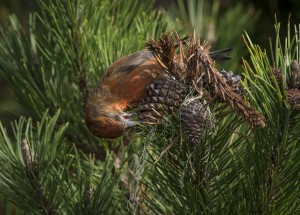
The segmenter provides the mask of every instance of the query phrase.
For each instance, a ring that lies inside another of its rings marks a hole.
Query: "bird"
[[[149,97],[149,93],[160,93],[171,96],[172,99],[178,99],[175,105],[179,105],[180,96],[176,96],[176,92],[180,94],[180,87],[176,86],[172,80],[159,63],[151,51],[144,49],[121,58],[116,61],[104,72],[99,81],[89,95],[85,107],[85,122],[90,131],[96,136],[103,138],[114,139],[123,135],[126,130],[137,125],[139,121],[137,114],[134,110],[141,106],[145,98]],[[213,60],[227,60],[231,58],[227,55],[233,48],[229,48],[212,52],[211,51],[210,56]],[[165,99],[161,97],[154,97],[152,98]],[[172,95],[172,89],[176,89]],[[139,111],[146,111],[143,108]],[[173,45],[176,49],[177,44]]]

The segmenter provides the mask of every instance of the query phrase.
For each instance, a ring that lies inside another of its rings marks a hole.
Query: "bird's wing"
[[[105,77],[109,77],[122,73],[128,73],[132,71],[133,69],[142,64],[146,61],[154,58],[154,57],[151,51],[144,49],[142,50],[124,57],[118,60],[111,65],[106,71],[104,75]],[[232,51],[232,48],[227,48],[229,49],[225,49],[209,53],[210,57],[214,60],[227,60],[231,58],[228,55],[229,52]]]
[[[124,57],[118,60],[109,67],[106,71],[105,76],[108,77],[114,76],[114,75],[122,73],[128,73],[132,71],[132,70],[146,61],[150,59],[154,58],[153,53],[145,49],[144,49],[140,51]]]

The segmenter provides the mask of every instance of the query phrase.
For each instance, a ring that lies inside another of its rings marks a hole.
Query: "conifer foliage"
[[[84,121],[83,108],[90,89],[94,86],[105,69],[118,58],[143,49],[150,38],[158,39],[163,33],[170,32],[175,29],[182,38],[187,35],[186,22],[189,28],[196,23],[201,24],[197,30],[203,31],[220,19],[227,23],[215,29],[217,41],[211,41],[212,50],[231,47],[240,38],[245,25],[254,23],[255,19],[237,6],[219,16],[203,12],[204,1],[191,0],[185,5],[182,0],[177,1],[177,10],[171,15],[165,11],[154,9],[152,1],[120,0],[115,1],[101,0],[54,0],[40,0],[38,12],[29,15],[28,27],[22,27],[14,14],[0,28],[0,75],[9,83],[22,106],[28,110],[30,117],[21,117],[11,125],[12,133],[0,123],[0,193],[13,204],[14,209],[21,214],[214,214],[300,214],[299,199],[300,146],[299,83],[300,41],[299,26],[293,32],[289,26],[285,43],[279,43],[280,23],[275,24],[276,39],[268,53],[252,42],[247,33],[244,37],[245,46],[237,48],[249,52],[251,60],[244,60],[240,70],[227,73],[223,71],[216,78],[215,73],[222,70],[221,64],[216,64],[206,76],[217,86],[211,90],[219,95],[218,100],[210,95],[183,104],[181,112],[163,116],[163,124],[152,123],[146,124],[114,141],[96,138],[88,130]],[[240,52],[235,52],[225,71],[239,68]],[[203,122],[199,123],[188,113],[201,110]],[[160,61],[169,62],[165,65],[168,69],[173,66],[168,56],[163,56]],[[238,98],[243,107],[249,107],[251,111],[243,111],[232,98]],[[154,103],[158,96],[149,93],[149,103]],[[240,17],[237,24],[229,27],[233,17]],[[193,131],[185,125],[191,121],[196,124]],[[189,132],[193,143],[182,137]],[[218,12],[218,4],[213,4],[211,12]],[[256,121],[266,126],[254,129]],[[233,111],[229,106],[240,111],[243,116]],[[224,89],[230,85],[229,95]],[[152,87],[160,87],[160,82]],[[177,51],[171,49],[172,55]],[[182,120],[183,115],[189,116]],[[178,69],[178,76],[182,75]]]

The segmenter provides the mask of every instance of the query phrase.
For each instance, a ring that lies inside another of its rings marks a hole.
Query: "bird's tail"
[[[212,52],[209,53],[209,55],[214,61],[223,60],[229,60],[231,59],[229,55],[228,54],[234,49],[232,48],[227,48],[225,49],[219,50]],[[186,41],[191,37],[187,36],[179,40],[182,42],[183,42],[185,45]],[[174,45],[174,47],[175,49],[179,47],[179,42],[175,42]]]
[[[219,51],[210,52],[209,55],[214,61],[219,60],[227,60],[231,59],[230,56],[227,55],[234,49],[232,48],[225,48],[227,49],[217,50]]]

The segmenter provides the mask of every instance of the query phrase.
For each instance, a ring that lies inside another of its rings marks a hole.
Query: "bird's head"
[[[108,138],[113,139],[123,135],[124,132],[129,128],[138,124],[133,120],[132,114],[123,111],[118,108],[112,108],[106,105],[106,106],[99,105],[97,102],[98,105],[88,104],[85,111],[85,120],[88,127],[93,134],[99,137],[104,138]]]
[[[116,114],[118,115],[110,116],[99,116],[93,119],[86,119],[86,122],[91,132],[95,135],[99,137],[113,139],[122,136],[126,129],[132,127],[136,125],[136,122],[130,120],[125,118],[122,114]]]

